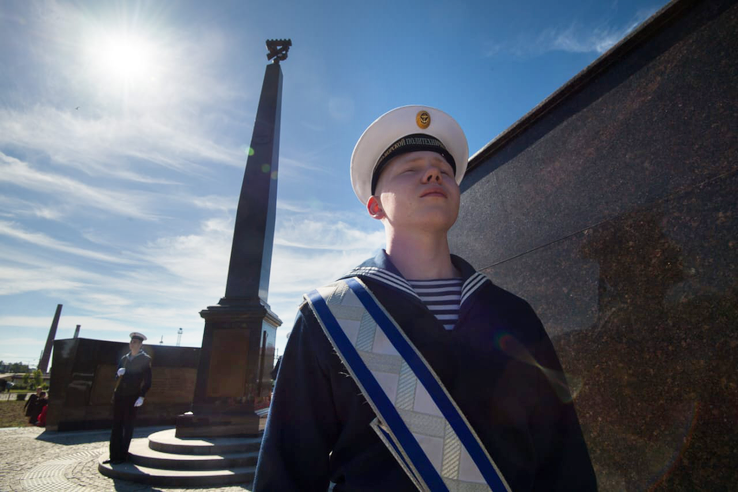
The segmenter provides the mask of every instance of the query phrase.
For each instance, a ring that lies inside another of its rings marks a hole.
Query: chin
[[[425,228],[439,231],[448,231],[452,227],[456,220],[456,217],[449,217],[438,216],[434,217],[429,217],[424,220],[420,220],[417,222]]]

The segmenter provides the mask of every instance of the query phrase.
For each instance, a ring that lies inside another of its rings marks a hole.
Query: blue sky
[[[277,335],[280,353],[303,293],[342,274],[383,246],[383,228],[368,216],[350,188],[348,166],[352,148],[365,127],[385,111],[405,104],[427,104],[450,112],[466,131],[472,155],[665,5],[664,0],[470,2],[242,1],[224,2],[169,1],[3,2],[0,20],[0,360],[37,363],[57,304],[64,306],[56,338],[70,338],[79,323],[82,337],[124,341],[132,329],[146,333],[152,343],[176,344],[177,330],[183,328],[182,346],[200,346],[204,324],[198,313],[224,296],[233,222],[266,61],[265,39],[292,38],[293,46],[282,68],[284,75],[278,204],[269,304],[285,323]]]

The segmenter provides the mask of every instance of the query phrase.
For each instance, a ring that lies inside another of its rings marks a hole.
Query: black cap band
[[[444,157],[456,173],[456,166],[453,157],[440,140],[428,134],[412,134],[401,138],[396,141],[385,150],[379,158],[372,174],[371,190],[371,194],[374,194],[380,176],[384,168],[390,160],[399,155],[417,151],[433,151]]]
[[[135,336],[131,337],[132,341],[133,339],[140,340],[142,342],[145,340],[141,337],[137,336]]]

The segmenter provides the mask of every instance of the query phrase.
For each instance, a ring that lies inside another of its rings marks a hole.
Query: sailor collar
[[[131,352],[128,352],[125,357],[129,358],[128,359],[128,360],[132,360],[140,356],[141,355],[149,355],[145,353],[143,349],[142,349],[134,356],[131,355]]]
[[[408,282],[394,265],[383,248],[375,257],[366,261],[338,280],[354,277],[367,277],[382,283],[389,287],[405,293],[419,300],[420,298]],[[489,280],[484,274],[478,272],[466,261],[455,255],[451,255],[451,262],[461,274],[463,281],[460,305]]]

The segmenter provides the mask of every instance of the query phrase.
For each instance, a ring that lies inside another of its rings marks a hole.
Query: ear
[[[366,204],[367,210],[370,216],[376,220],[380,220],[384,218],[385,214],[381,207],[379,200],[376,196],[371,196]]]

